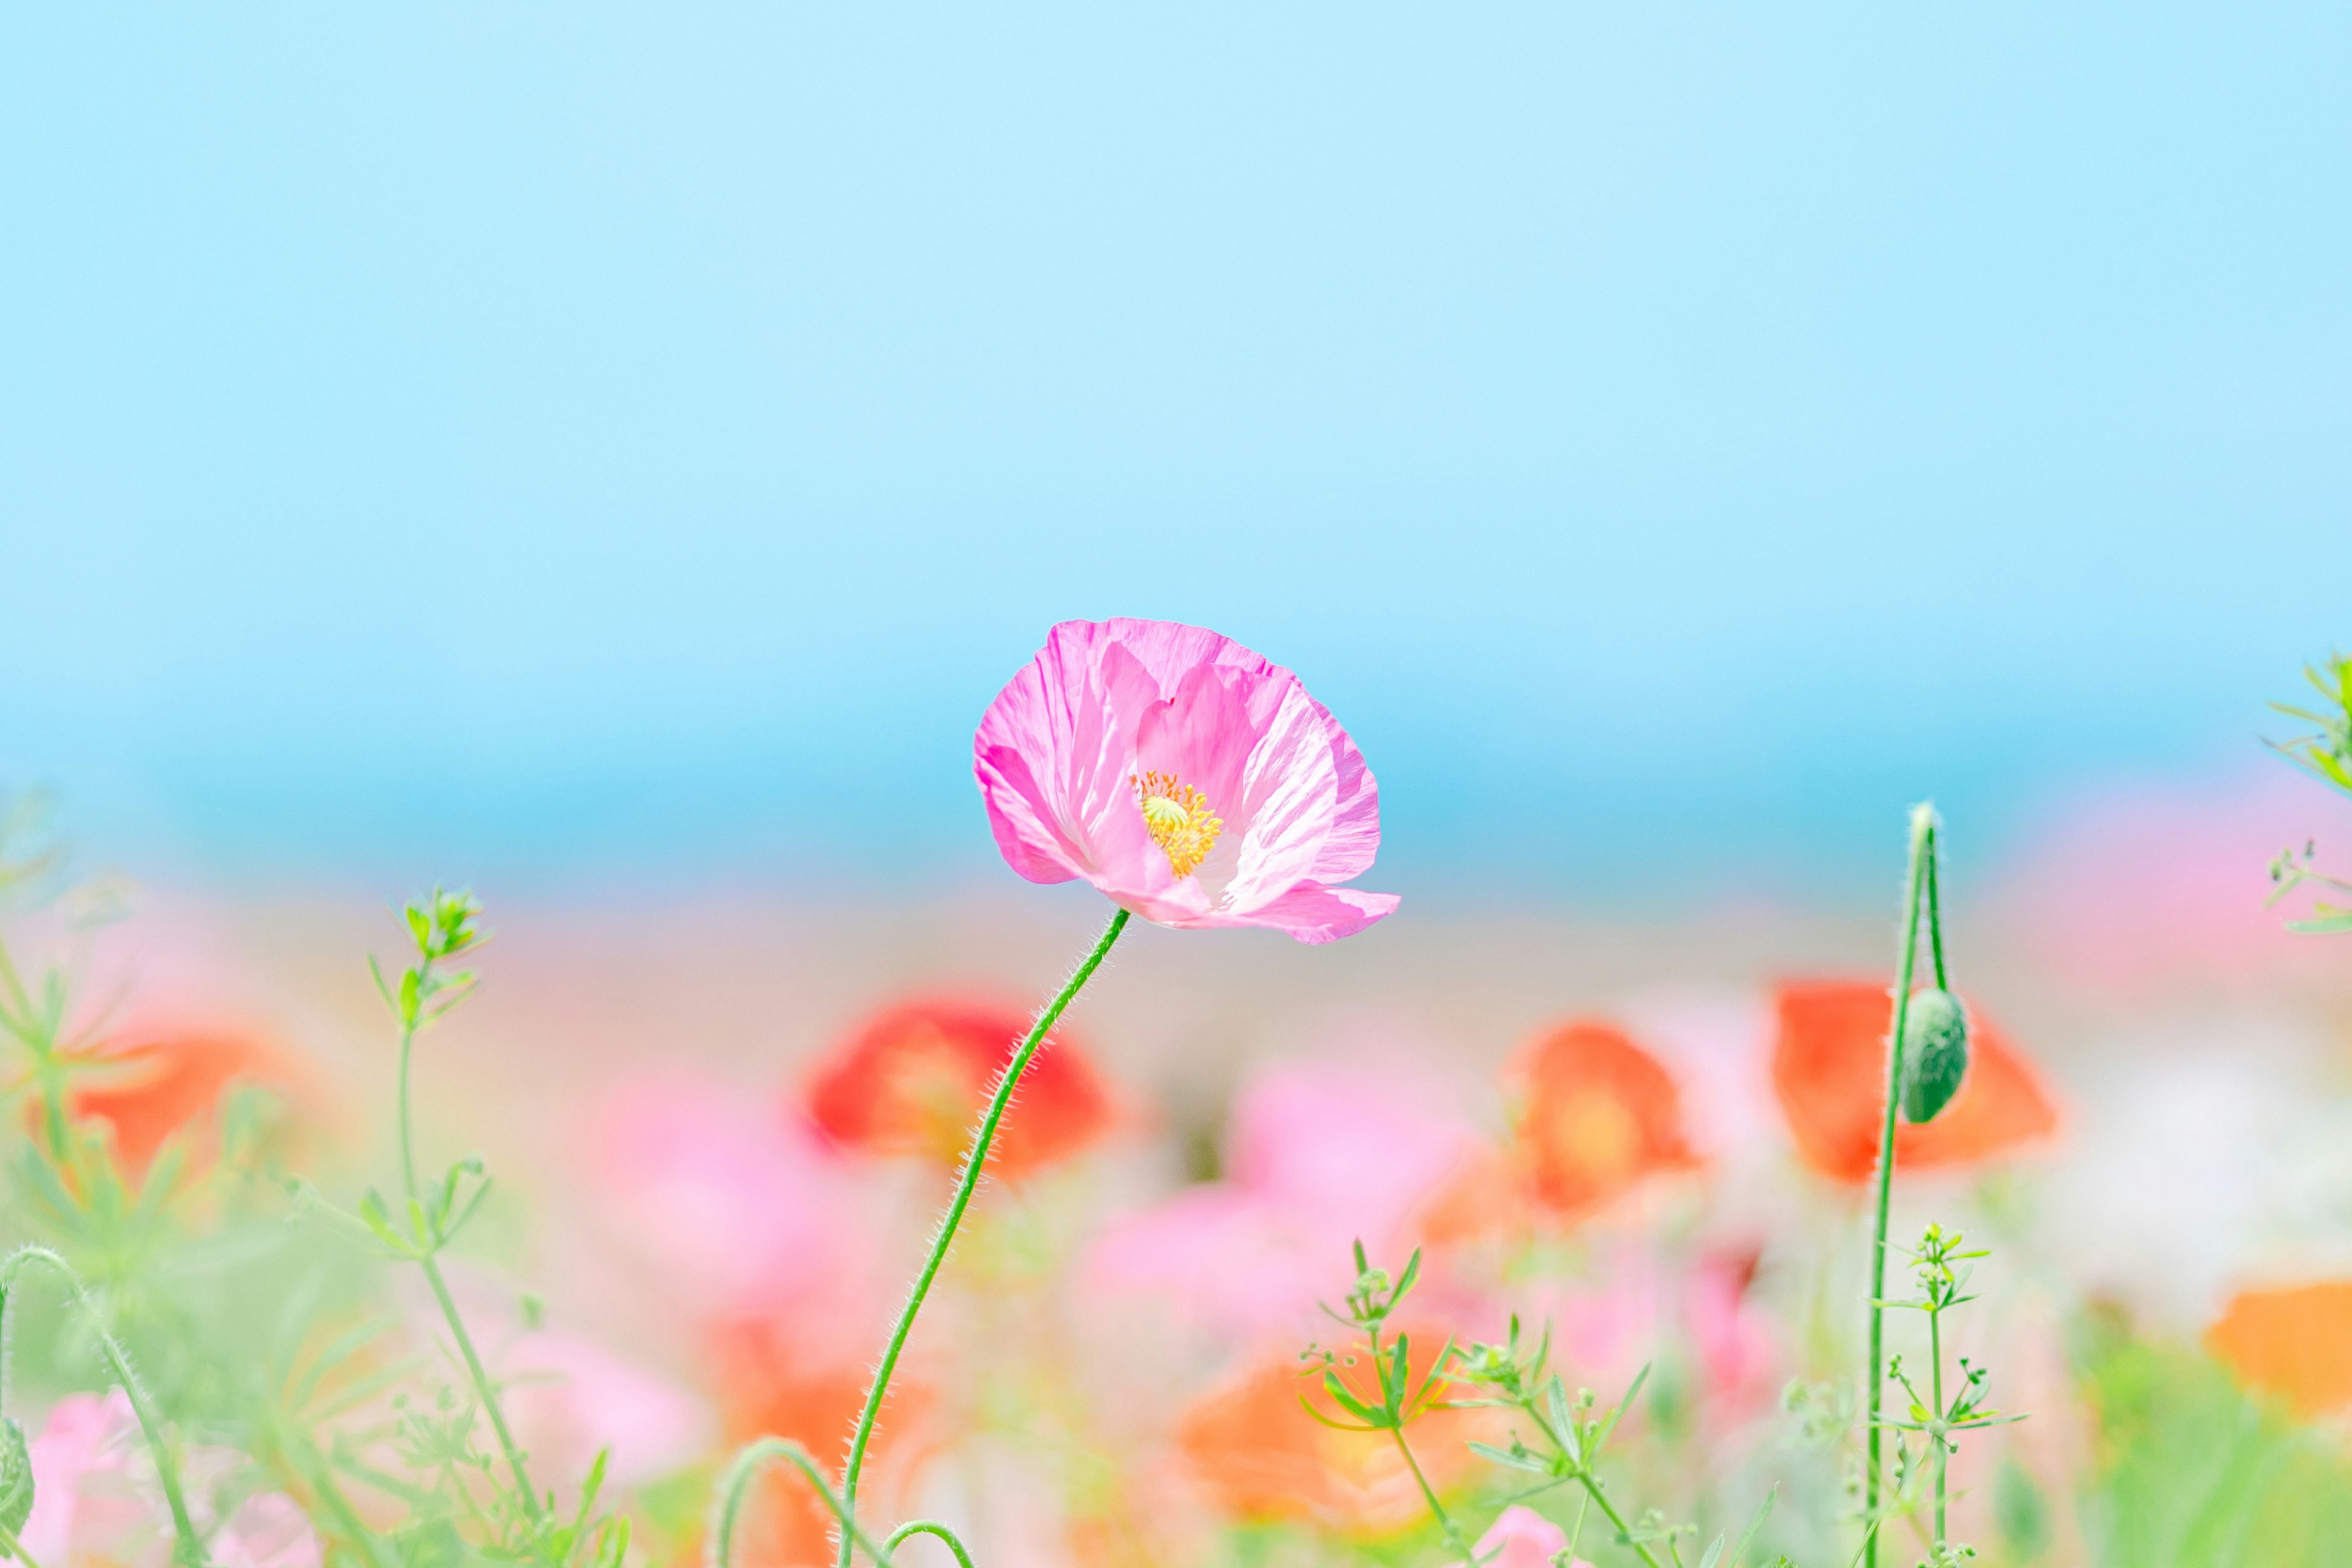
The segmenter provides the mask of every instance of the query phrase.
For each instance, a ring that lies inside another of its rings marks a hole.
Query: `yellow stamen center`
[[[1174,775],[1155,771],[1130,776],[1145,824],[1153,840],[1167,855],[1174,873],[1180,878],[1190,876],[1212,851],[1223,826],[1200,790],[1181,784]]]

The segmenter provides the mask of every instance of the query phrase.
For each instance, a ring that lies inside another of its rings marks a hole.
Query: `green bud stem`
[[[1880,1426],[1884,1389],[1884,1330],[1886,1255],[1897,1118],[1904,1088],[1904,1044],[1916,960],[1923,900],[1927,905],[1934,963],[1939,990],[1945,984],[1939,916],[1935,899],[1936,816],[1931,803],[1923,803],[1912,811],[1909,854],[1904,894],[1898,965],[1890,1032],[1883,1123],[1875,1183],[1874,1219],[1870,1261],[1864,1521],[1867,1533],[1863,1552],[1864,1568],[1878,1568],[1877,1513],[1882,1486],[1883,1436]]]
[[[854,1435],[845,1468],[842,1488],[843,1531],[839,1545],[838,1568],[849,1568],[853,1550],[859,1542],[855,1522],[856,1486],[885,1396],[917,1317],[940,1270],[980,1181],[996,1133],[1023,1074],[1059,1016],[1100,965],[1131,918],[1123,907],[1114,914],[1098,940],[1055,997],[1041,1014],[1003,1072],[965,1155],[956,1188],[924,1266],[916,1279],[878,1364]]]

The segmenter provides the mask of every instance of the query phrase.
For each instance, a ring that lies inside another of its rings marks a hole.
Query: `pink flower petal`
[[[1327,942],[1360,929],[1396,907],[1393,897],[1361,893],[1332,898],[1329,883],[1369,868],[1379,840],[1377,790],[1352,741],[1289,672],[1214,632],[1172,623],[1119,620],[1057,625],[1034,659],[1013,676],[983,717],[975,738],[974,771],[1001,853],[1018,874],[1041,882],[1084,877],[1121,906],[1168,926],[1267,926],[1307,942]],[[1148,773],[1160,773],[1200,794],[1223,826],[1205,857],[1179,872],[1144,819],[1135,786]]]
[[[1550,1568],[1557,1555],[1567,1551],[1570,1543],[1564,1530],[1524,1505],[1507,1507],[1472,1551],[1481,1568]],[[1576,1559],[1576,1568],[1591,1568],[1582,1559]]]

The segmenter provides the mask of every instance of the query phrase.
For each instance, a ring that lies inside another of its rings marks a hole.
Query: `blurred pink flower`
[[[1188,1189],[1155,1206],[1120,1217],[1100,1239],[1091,1259],[1095,1281],[1115,1291],[1153,1291],[1213,1329],[1247,1337],[1292,1325],[1313,1314],[1318,1300],[1337,1300],[1353,1277],[1349,1248],[1358,1239],[1391,1268],[1402,1263],[1416,1215],[1453,1174],[1475,1157],[1482,1146],[1474,1127],[1430,1110],[1433,1097],[1423,1085],[1328,1065],[1293,1065],[1269,1070],[1244,1091],[1235,1107],[1228,1145],[1229,1178]]]
[[[1507,1507],[1473,1549],[1474,1560],[1483,1568],[1551,1568],[1557,1557],[1570,1549],[1567,1534],[1557,1525],[1522,1504]],[[1573,1568],[1591,1568],[1584,1559],[1573,1559]]]
[[[545,1484],[576,1486],[600,1450],[609,1448],[608,1476],[619,1485],[634,1485],[674,1472],[696,1458],[716,1435],[716,1422],[708,1407],[680,1387],[578,1335],[543,1330],[521,1334],[506,1346],[498,1360],[508,1415]]]
[[[1726,1419],[1752,1413],[1767,1404],[1778,1389],[1776,1342],[1769,1315],[1748,1297],[1752,1260],[1718,1253],[1704,1254],[1681,1270],[1669,1270],[1638,1252],[1629,1251],[1606,1261],[1600,1289],[1538,1291],[1519,1304],[1522,1317],[1552,1320],[1559,1363],[1570,1382],[1590,1384],[1604,1396],[1613,1398],[1667,1346],[1688,1354],[1701,1399],[1713,1415]]]
[[[268,1492],[247,1497],[208,1544],[208,1555],[215,1568],[319,1568],[323,1557],[321,1542],[300,1506],[285,1492]]]
[[[1376,784],[1353,741],[1291,673],[1217,633],[1172,622],[1120,619],[1062,622],[987,710],[975,738],[975,770],[996,839],[1008,864],[1034,882],[1087,879],[1119,905],[1156,922],[1175,927],[1265,926],[1307,942],[1324,942],[1359,931],[1395,909],[1398,899],[1336,886],[1370,869],[1380,841]]]
[[[43,1568],[68,1568],[80,1563],[131,1564],[135,1568],[165,1568],[172,1559],[173,1525],[128,1399],[119,1387],[105,1395],[76,1394],[60,1399],[51,1409],[42,1431],[28,1445],[35,1484],[35,1504],[20,1540]],[[215,1568],[320,1568],[322,1544],[299,1504],[281,1491],[246,1495],[224,1521],[215,1512],[215,1489],[251,1464],[234,1449],[199,1446],[184,1450],[180,1466],[190,1510]]]
[[[857,1184],[847,1164],[812,1127],[759,1108],[759,1100],[719,1085],[671,1077],[636,1079],[615,1086],[592,1120],[588,1171],[627,1242],[661,1271],[670,1299],[691,1302],[708,1318],[790,1313],[806,1330],[836,1323],[849,1343],[860,1345],[877,1260]]]
[[[131,1472],[131,1457],[139,1434],[126,1394],[118,1388],[102,1396],[84,1394],[62,1397],[51,1407],[42,1430],[27,1444],[35,1489],[34,1508],[19,1538],[34,1559],[48,1568],[113,1552],[130,1537],[152,1523],[149,1508],[135,1488]]]
[[[2123,787],[2080,801],[2059,816],[2020,856],[1999,890],[1998,904],[2046,963],[2070,978],[2114,986],[2198,980],[2256,979],[2282,969],[2321,968],[2332,963],[2328,944],[2287,932],[2283,923],[2301,908],[2264,908],[2273,889],[2266,868],[2280,852],[2315,841],[2322,869],[2352,868],[2352,816],[2342,795],[2278,763],[2214,784]]]

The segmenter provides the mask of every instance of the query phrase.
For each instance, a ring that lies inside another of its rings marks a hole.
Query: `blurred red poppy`
[[[185,1129],[203,1146],[213,1130],[212,1119],[223,1096],[235,1085],[251,1082],[289,1097],[300,1088],[301,1075],[287,1058],[248,1035],[226,1031],[190,1030],[154,1033],[111,1044],[84,1061],[88,1072],[67,1093],[68,1113],[75,1121],[105,1123],[124,1172],[134,1181],[142,1177],[166,1141]]]
[[[1517,1154],[1532,1195],[1548,1207],[1572,1217],[1598,1209],[1652,1174],[1696,1167],[1699,1162],[1685,1137],[1677,1088],[1666,1068],[1620,1029],[1603,1022],[1579,1020],[1556,1027],[1537,1039],[1517,1069],[1523,1091],[1516,1125]]]
[[[1774,1087],[1804,1163],[1830,1179],[1855,1184],[1868,1180],[1874,1170],[1883,1124],[1891,1001],[1888,987],[1866,982],[1785,983],[1776,994],[1779,1026],[1772,1063]],[[1895,1154],[1898,1168],[1947,1166],[1985,1160],[2055,1132],[2058,1109],[2034,1068],[1979,1012],[1970,1007],[1969,1063],[1962,1087],[1941,1114],[1926,1126],[1898,1124]]]
[[[809,1111],[819,1127],[844,1146],[873,1153],[922,1156],[951,1167],[961,1157],[994,1083],[1033,1024],[1031,1015],[987,1002],[940,997],[889,1006],[871,1016],[819,1066],[809,1089]],[[1075,1152],[1102,1136],[1113,1120],[1109,1096],[1080,1047],[1065,1030],[1055,1029],[1033,1060],[992,1150],[992,1168],[1005,1178],[1023,1176]]]
[[[2233,1371],[2242,1383],[2284,1398],[2300,1416],[2307,1418],[2352,1405],[2352,1280],[2327,1280],[2293,1287],[2252,1289],[2238,1294],[2205,1337],[2209,1350]]]

